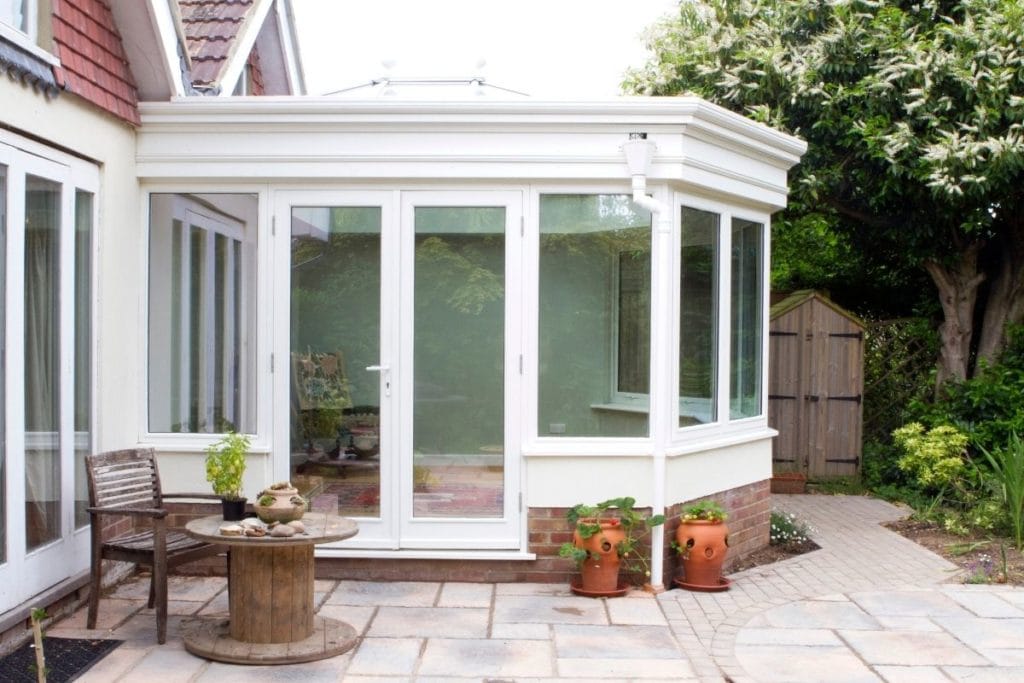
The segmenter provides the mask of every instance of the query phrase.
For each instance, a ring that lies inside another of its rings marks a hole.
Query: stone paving
[[[745,682],[760,681],[1024,681],[1024,589],[959,584],[955,565],[878,525],[906,513],[885,502],[856,496],[775,496],[773,504],[811,523],[820,551],[732,575],[732,589],[719,593],[693,593],[676,589],[655,596],[640,592],[609,600],[576,597],[562,585],[316,581],[318,613],[349,622],[361,636],[356,648],[344,655],[314,663],[269,667],[229,665],[202,660],[184,651],[179,635],[183,620],[200,615],[227,615],[225,579],[172,577],[168,643],[156,646],[155,617],[144,605],[149,584],[137,579],[122,584],[101,602],[99,630],[85,630],[85,608],[47,630],[54,637],[118,638],[125,642],[78,680],[88,683],[127,682],[288,681],[319,682],[544,681],[565,680]]]

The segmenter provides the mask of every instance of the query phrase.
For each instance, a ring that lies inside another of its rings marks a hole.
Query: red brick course
[[[481,560],[477,561],[432,559],[322,558],[317,560],[317,578],[389,581],[533,582],[546,583],[568,583],[577,573],[571,561],[558,556],[559,546],[573,538],[565,517],[568,508],[529,508],[527,524],[529,552],[537,554],[537,559],[530,561],[506,560]],[[719,501],[729,513],[730,551],[726,566],[768,544],[770,508],[769,481],[765,480],[705,497]],[[668,545],[675,536],[679,513],[683,507],[696,501],[673,504],[668,511],[665,529],[666,546],[663,583],[669,586],[678,569],[676,554]],[[191,518],[219,512],[219,506],[204,504],[169,504],[169,524],[183,525]],[[182,568],[189,574],[223,574],[224,562],[219,558],[210,558]],[[645,577],[631,575],[630,580],[638,584],[644,582]]]

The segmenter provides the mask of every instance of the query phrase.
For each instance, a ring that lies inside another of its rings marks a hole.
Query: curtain
[[[27,545],[30,550],[60,536],[60,461],[59,438],[59,261],[60,185],[29,175],[26,179],[26,191],[24,300],[25,330],[25,418],[26,526]]]

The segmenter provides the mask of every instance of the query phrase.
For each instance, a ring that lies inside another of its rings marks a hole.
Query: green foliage
[[[636,94],[659,95],[696,94],[725,107],[807,139],[809,149],[791,176],[791,206],[776,222],[802,225],[807,251],[816,250],[815,231],[825,237],[823,250],[839,256],[848,248],[881,276],[904,280],[908,269],[927,266],[948,296],[955,285],[967,286],[982,278],[1021,277],[1021,266],[1008,255],[1019,240],[1024,158],[1024,53],[1021,49],[1024,7],[1018,0],[923,0],[916,2],[849,0],[695,0],[682,3],[678,15],[653,27],[646,36],[651,60],[628,74],[623,87]],[[971,326],[949,310],[947,331]],[[821,271],[810,260],[790,272]],[[978,310],[974,317],[979,327],[986,318]],[[983,260],[976,255],[988,245]]]
[[[917,401],[910,407],[917,419],[926,424],[952,423],[970,434],[972,445],[990,450],[1002,447],[1009,442],[1013,433],[1024,434],[1024,332],[1024,328],[1014,327],[1008,334],[1009,343],[995,365],[983,364],[974,377],[962,382],[945,384],[942,397],[932,402]]]
[[[230,431],[217,442],[209,446],[206,450],[206,479],[212,486],[214,493],[226,499],[237,500],[242,498],[242,480],[246,467],[246,457],[250,444],[249,436]]]
[[[604,501],[594,505],[578,504],[569,509],[566,514],[567,519],[581,538],[587,539],[600,532],[602,523],[620,526],[626,537],[615,546],[617,555],[630,563],[636,569],[642,570],[645,576],[650,576],[650,567],[647,559],[641,551],[639,545],[643,538],[649,534],[650,529],[665,522],[664,515],[646,515],[635,509],[635,499],[631,497],[621,497]],[[588,558],[588,552],[571,542],[566,542],[560,547],[559,556],[572,559],[578,566]]]
[[[1006,506],[1005,510],[1013,529],[1016,548],[1020,550],[1024,541],[1024,443],[1015,431],[1006,446],[991,452],[983,448],[980,449],[991,467],[998,494]]]
[[[688,521],[701,520],[716,522],[726,521],[728,515],[718,502],[713,500],[703,500],[684,508],[680,515],[680,520],[684,522]]]
[[[913,475],[921,486],[927,489],[942,489],[955,483],[962,478],[966,469],[965,455],[968,437],[953,426],[941,425],[927,431],[920,423],[911,423],[894,431],[893,436],[895,443],[904,452],[898,463],[900,469]]]

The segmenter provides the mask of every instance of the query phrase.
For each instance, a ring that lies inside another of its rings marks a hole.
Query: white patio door
[[[92,221],[96,181],[95,167],[77,160],[55,161],[66,156],[20,137],[7,144],[0,133],[0,324],[0,487],[0,614],[88,568],[88,535],[81,457],[91,450],[91,402],[89,295]]]
[[[388,549],[518,548],[519,544],[518,459],[509,415],[518,380],[518,335],[519,300],[510,279],[519,277],[521,194],[500,192],[307,191],[275,194],[275,274],[280,286],[275,288],[275,454],[290,454],[274,463],[277,474],[291,478],[310,499],[313,508],[335,511],[358,520],[361,532],[343,546]]]

